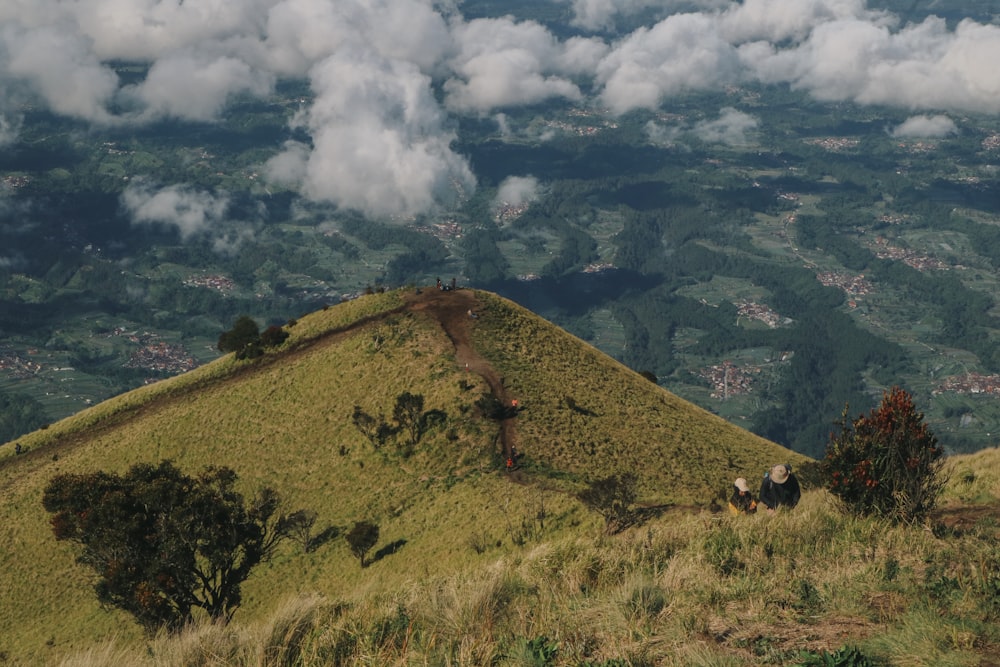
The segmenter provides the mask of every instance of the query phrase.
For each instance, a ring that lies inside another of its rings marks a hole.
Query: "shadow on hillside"
[[[595,417],[600,416],[597,412],[583,407],[576,403],[574,399],[569,396],[564,396],[564,402],[567,408],[578,414],[591,417]]]
[[[609,534],[617,534],[629,528],[640,526],[653,519],[659,518],[666,512],[673,509],[678,509],[680,506],[665,504],[667,505],[645,506],[639,506],[631,508],[628,512],[610,521],[606,524],[606,529]]]
[[[399,539],[379,549],[373,556],[369,564],[376,562],[390,555],[394,554],[402,548],[408,541],[404,539]]]
[[[321,546],[329,542],[341,534],[341,530],[335,526],[331,525],[313,536],[309,536],[305,544],[305,551],[308,553],[315,551]]]

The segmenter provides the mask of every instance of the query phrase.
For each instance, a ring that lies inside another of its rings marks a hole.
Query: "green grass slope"
[[[528,540],[560,539],[594,532],[600,520],[576,501],[573,494],[593,478],[627,470],[639,474],[642,504],[669,510],[671,506],[708,507],[727,491],[736,475],[755,479],[774,461],[801,463],[805,459],[681,400],[570,335],[508,301],[486,292],[408,290],[371,295],[303,316],[288,327],[290,338],[281,349],[255,361],[237,362],[230,355],[189,373],[117,397],[18,440],[28,453],[13,457],[10,445],[0,453],[0,605],[0,657],[14,664],[49,664],[114,639],[126,646],[143,639],[128,615],[100,609],[94,598],[90,572],[75,564],[73,546],[55,542],[40,502],[43,488],[56,473],[123,470],[136,463],[170,459],[188,473],[212,464],[233,467],[248,492],[264,484],[278,489],[289,508],[309,508],[318,512],[317,529],[331,526],[342,534],[355,520],[374,520],[382,529],[373,564],[362,570],[339,537],[308,553],[289,542],[247,581],[237,620],[262,621],[292,594],[309,593],[334,599],[363,597],[473,570],[502,555],[519,553]],[[445,422],[426,433],[411,456],[402,456],[392,443],[376,451],[350,422],[354,406],[390,419],[395,398],[405,391],[424,396],[425,409],[443,412]],[[499,422],[483,416],[476,404],[485,393],[521,406],[515,417]],[[517,471],[504,472],[505,449],[513,445],[523,454]]]

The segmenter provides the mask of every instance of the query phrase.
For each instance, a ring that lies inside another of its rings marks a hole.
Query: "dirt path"
[[[424,312],[437,321],[455,348],[456,360],[460,367],[483,378],[494,396],[505,405],[510,405],[510,398],[505,391],[501,377],[488,361],[476,352],[470,342],[471,328],[477,321],[468,314],[478,312],[480,305],[473,291],[460,289],[443,290],[428,286],[406,296],[404,306],[364,318],[341,328],[329,332],[278,355],[268,355],[236,370],[228,377],[221,380],[212,377],[206,384],[239,382],[248,374],[261,372],[273,363],[284,363],[291,357],[313,352],[319,347],[335,344],[359,329],[405,311]],[[41,465],[75,447],[85,440],[80,434],[72,434],[40,450],[28,451],[24,456],[0,458],[0,470],[16,464],[24,465],[28,464]],[[517,445],[516,418],[501,419],[497,447],[506,460]],[[111,429],[128,418],[135,410],[127,409],[111,416],[88,431]],[[140,407],[145,413],[164,408],[181,397],[167,393]]]
[[[440,325],[455,348],[456,360],[460,367],[483,378],[489,387],[492,394],[505,406],[511,406],[512,397],[507,394],[501,377],[493,366],[475,350],[470,341],[471,329],[476,323],[481,306],[473,291],[465,290],[442,290],[435,288],[425,288],[406,297],[409,308],[416,312],[423,311],[433,317]],[[518,445],[516,426],[516,416],[500,420],[499,447],[506,461]]]

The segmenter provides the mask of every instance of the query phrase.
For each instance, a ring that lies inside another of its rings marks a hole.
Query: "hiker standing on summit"
[[[792,473],[790,464],[776,464],[766,473],[759,492],[759,500],[771,512],[782,506],[795,507],[800,499],[801,492],[798,480]]]

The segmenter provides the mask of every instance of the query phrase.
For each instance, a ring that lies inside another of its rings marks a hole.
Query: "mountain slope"
[[[290,544],[248,580],[238,617],[268,614],[274,602],[301,590],[335,596],[402,585],[414,579],[460,571],[480,561],[481,552],[515,550],[527,531],[553,536],[574,533],[597,522],[572,496],[590,479],[628,470],[639,474],[640,501],[646,506],[709,506],[726,492],[735,476],[755,477],[774,461],[803,462],[803,457],[751,434],[667,392],[588,345],[507,300],[483,291],[426,289],[376,294],[303,316],[287,327],[291,337],[279,351],[250,362],[237,362],[230,355],[187,374],[125,394],[19,440],[28,453],[12,457],[10,445],[0,450],[0,525],[7,548],[0,557],[0,652],[30,662],[45,661],[117,633],[127,641],[140,636],[128,616],[99,609],[89,588],[89,573],[74,563],[74,549],[53,539],[40,500],[43,486],[57,473],[102,470],[123,471],[135,463],[172,459],[185,471],[194,472],[209,464],[233,467],[248,492],[263,484],[277,488],[290,508],[305,507],[319,513],[318,527],[342,533],[355,519],[375,520],[383,530],[373,566],[361,571],[340,538],[308,554]],[[351,422],[353,408],[391,420],[394,400],[406,391],[423,396],[426,411],[444,415],[442,424],[428,431],[408,457],[391,442],[376,450]],[[483,395],[519,408],[511,418],[497,421],[482,415]],[[507,474],[503,464],[512,445],[521,453],[519,470]]]

